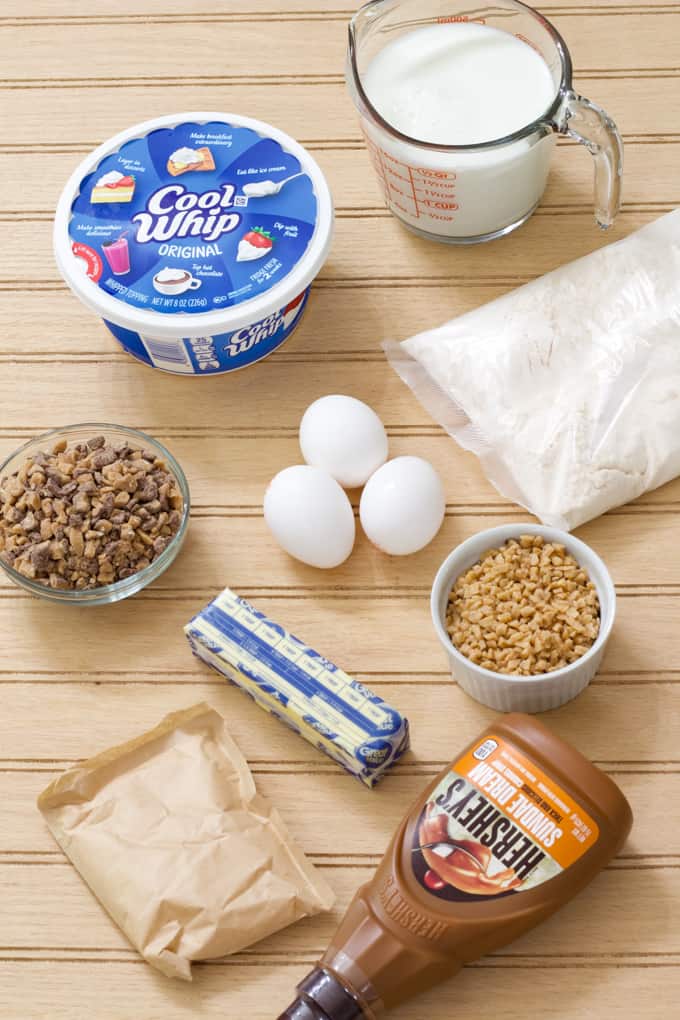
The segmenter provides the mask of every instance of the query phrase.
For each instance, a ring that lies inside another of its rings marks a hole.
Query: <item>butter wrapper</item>
[[[247,693],[259,704],[369,787],[374,786],[388,768],[409,749],[409,728],[407,719],[364,686],[227,588],[183,628],[195,654]]]

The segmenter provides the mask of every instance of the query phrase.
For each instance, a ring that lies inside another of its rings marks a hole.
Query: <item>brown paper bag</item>
[[[37,803],[57,841],[104,907],[147,961],[167,975],[191,980],[191,961],[230,955],[299,919],[333,907],[334,894],[291,840],[276,809],[258,795],[246,761],[227,732],[223,718],[205,703],[168,716],[153,731],[105,752],[60,775],[40,796]]]

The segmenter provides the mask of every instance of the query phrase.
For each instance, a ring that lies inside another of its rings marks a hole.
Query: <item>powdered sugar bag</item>
[[[478,309],[401,343],[384,344],[390,363],[426,407],[458,443],[478,456],[488,477],[501,494],[525,506],[544,523],[569,530],[680,475],[680,210],[676,210],[624,239],[550,273]]]

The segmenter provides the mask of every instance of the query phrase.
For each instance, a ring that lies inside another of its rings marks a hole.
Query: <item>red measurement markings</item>
[[[420,218],[420,213],[416,191],[412,172],[410,166],[408,169],[409,178],[415,207],[416,218]]]
[[[438,181],[454,181],[457,176],[455,172],[449,172],[420,167],[413,168],[414,173],[429,179],[434,179]]]
[[[436,19],[437,23],[444,24],[473,22],[481,24],[486,24],[486,19],[481,17],[471,18],[466,15],[452,15],[448,16],[441,16]]]
[[[454,202],[444,201],[435,201],[427,199],[421,203],[428,208],[432,208],[440,210],[450,210],[454,211],[459,208],[458,204]]]
[[[419,192],[424,194],[437,195],[448,197],[454,193],[456,186],[454,181],[444,181],[427,179],[418,181],[416,178],[416,186]]]
[[[533,49],[537,53],[543,58],[543,54],[537,44],[532,41],[524,35],[520,33],[515,33],[515,37]]]
[[[428,188],[420,188],[418,191],[419,196],[424,196],[423,200],[430,199],[444,201],[448,201],[454,197],[454,193],[453,189],[446,192],[438,191]]]
[[[413,170],[421,179],[418,184],[418,195],[421,206],[430,218],[437,218],[431,210],[448,210],[455,211],[460,207],[456,201],[455,186],[456,176],[455,172],[449,172],[420,167]]]
[[[380,166],[378,174],[384,183],[388,201],[397,209],[404,213],[420,218],[425,215],[438,220],[449,220],[454,217],[444,214],[447,210],[453,212],[459,209],[455,193],[456,173],[424,167],[411,166],[374,144],[366,137],[369,150],[375,154],[376,165]],[[400,186],[400,182],[408,187],[406,191]],[[413,208],[407,206],[412,202]]]
[[[379,155],[387,188],[388,201],[391,201],[394,206],[409,215],[420,216],[411,169],[408,165],[382,149],[377,148]],[[413,209],[408,208],[395,197],[395,193],[408,202],[413,201]],[[406,184],[409,194],[400,187],[398,181]]]
[[[410,216],[413,215],[413,210],[409,208],[405,205],[400,202],[396,198],[392,198],[392,205],[404,213]]]
[[[393,168],[389,168],[389,172],[392,178],[402,181],[410,186],[412,184],[412,180],[409,173],[405,174],[399,172]]]
[[[372,164],[377,175],[383,182],[386,186],[385,174],[379,148],[362,128],[362,132],[364,137]]]

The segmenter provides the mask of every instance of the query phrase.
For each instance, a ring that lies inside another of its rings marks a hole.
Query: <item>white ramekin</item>
[[[449,658],[452,675],[462,689],[478,701],[494,709],[505,712],[520,711],[532,713],[553,709],[571,700],[585,688],[598,670],[614,623],[616,598],[613,582],[603,561],[590,547],[572,535],[558,529],[529,523],[500,526],[480,532],[457,546],[442,563],[434,580],[431,596],[431,610],[435,630]],[[485,551],[525,534],[542,535],[547,542],[560,542],[586,571],[596,587],[600,606],[600,629],[596,640],[586,654],[572,664],[549,673],[525,677],[497,673],[476,665],[460,653],[452,644],[445,625],[448,597],[457,578],[478,561]]]

